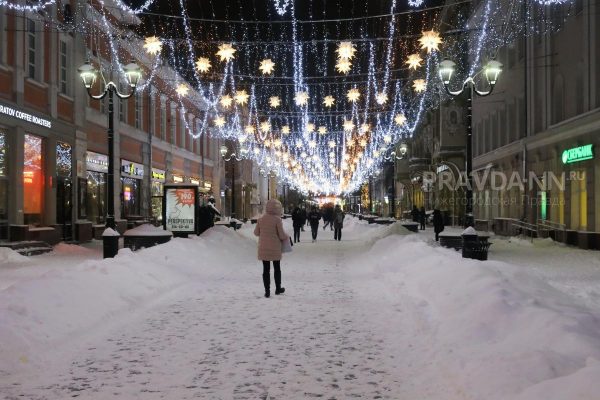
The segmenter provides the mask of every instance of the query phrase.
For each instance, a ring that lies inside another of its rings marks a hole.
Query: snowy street
[[[49,255],[24,260],[14,256],[2,262],[0,300],[0,390],[4,399],[63,399],[71,397],[86,399],[299,399],[303,398],[460,399],[593,399],[600,370],[600,314],[598,310],[600,266],[596,253],[559,248],[551,257],[578,257],[589,291],[570,292],[568,283],[578,276],[551,265],[554,272],[542,272],[538,265],[519,266],[516,255],[511,264],[495,261],[481,262],[462,259],[459,253],[433,245],[430,232],[408,235],[402,228],[374,226],[349,218],[341,243],[332,241],[333,232],[320,229],[318,243],[310,243],[310,231],[303,232],[302,242],[281,260],[285,295],[264,299],[255,239],[249,224],[237,232],[218,227],[197,238],[181,239],[135,253],[123,250],[115,260],[88,259],[92,250],[63,249],[63,256]],[[541,254],[549,250],[528,243],[497,243],[496,250],[524,248],[523,254]]]

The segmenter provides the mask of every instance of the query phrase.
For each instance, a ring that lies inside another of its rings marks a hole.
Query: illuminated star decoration
[[[239,90],[241,91],[236,91],[235,98],[236,103],[242,105],[246,104],[248,102],[249,96],[246,91],[247,90]]]
[[[253,134],[255,133],[255,129],[253,125],[249,124],[250,125],[246,125],[245,129],[245,133],[248,134]]]
[[[286,125],[282,127],[281,132],[286,135],[288,135],[290,132],[290,127]]]
[[[294,98],[296,105],[299,106],[303,106],[307,105],[307,104],[309,97],[307,92],[297,92]]]
[[[269,103],[272,108],[276,108],[280,106],[281,102],[280,98],[277,96],[273,96],[269,98]]]
[[[327,128],[324,126],[320,126],[318,129],[318,133],[322,135],[326,134],[327,132]]]
[[[341,60],[338,60],[337,64],[336,65],[336,70],[340,73],[349,74],[347,73],[351,71],[352,64],[349,60],[345,59]]]
[[[394,119],[395,123],[399,126],[401,126],[405,124],[407,120],[406,117],[402,114],[397,114]]]
[[[351,88],[347,93],[347,97],[348,101],[352,102],[356,102],[360,97],[360,93],[357,88]]]
[[[391,137],[390,135],[386,135],[383,137],[384,143],[388,144],[391,143],[392,138]]]
[[[420,7],[424,2],[424,0],[408,0],[408,5],[412,7]]]
[[[217,116],[214,120],[214,122],[215,126],[219,127],[223,127],[225,124],[225,119],[221,116]]]
[[[417,79],[413,81],[413,89],[418,93],[424,92],[426,88],[426,84],[425,80],[421,79]]]
[[[143,46],[148,54],[153,55],[155,55],[161,52],[162,47],[162,43],[158,37],[154,36],[150,36],[152,37],[148,37],[145,39],[145,43]]]
[[[236,51],[231,45],[232,44],[221,44],[217,53],[216,54],[220,59],[222,61],[230,61],[234,59],[234,55]]]
[[[206,73],[210,70],[211,66],[210,60],[208,58],[204,57],[199,57],[196,62],[196,67],[198,71],[202,73]]]
[[[225,108],[229,108],[232,104],[233,103],[233,99],[232,97],[228,95],[225,95],[221,97],[220,102],[221,106]]]
[[[411,69],[415,70],[422,65],[422,61],[423,61],[421,57],[418,53],[413,54],[409,55],[407,61],[405,61],[405,64],[407,64],[409,69]]]
[[[263,121],[262,123],[261,121],[260,128],[259,126],[260,131],[264,133],[268,133],[270,131],[271,127],[271,126],[269,121]]]
[[[335,98],[333,96],[329,95],[324,98],[323,103],[326,107],[332,107],[335,102]]]
[[[308,123],[306,126],[306,131],[310,133],[315,131],[315,125],[312,123]]]
[[[351,131],[353,130],[355,126],[352,120],[344,120],[343,127],[345,132],[346,131]]]
[[[439,45],[443,42],[438,32],[431,30],[422,32],[422,36],[419,40],[421,47],[421,49],[426,49],[428,54],[434,51],[439,50]]]
[[[388,98],[387,94],[382,92],[383,93],[378,93],[376,96],[376,100],[377,104],[382,105],[383,105],[386,103],[387,103]]]
[[[189,91],[189,87],[186,85],[182,83],[183,84],[179,84],[176,89],[177,94],[181,97],[184,97]]]
[[[275,66],[275,62],[274,64],[271,59],[266,59],[261,61],[259,68],[262,71],[263,75],[267,75],[272,73]]]
[[[356,50],[354,46],[351,42],[347,41],[339,43],[338,47],[337,52],[339,59],[344,60],[351,60],[354,56],[354,52],[355,54]]]
[[[328,143],[329,148],[335,148],[336,146],[336,142],[332,140],[331,139]]]
[[[370,125],[368,123],[364,123],[361,127],[360,129],[360,133],[363,134],[368,133],[370,129]]]

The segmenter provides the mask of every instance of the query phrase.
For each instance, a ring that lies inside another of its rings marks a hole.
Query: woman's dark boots
[[[277,295],[281,294],[285,292],[285,288],[281,287],[281,272],[280,268],[275,268],[274,273],[274,277],[276,288],[275,294]]]
[[[267,271],[267,273],[263,273],[263,282],[265,290],[265,297],[268,298],[270,297],[270,275]]]

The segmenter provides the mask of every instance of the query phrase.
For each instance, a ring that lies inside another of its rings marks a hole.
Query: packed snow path
[[[95,298],[104,308],[115,307],[111,295],[131,304],[130,309],[105,316],[100,324],[73,327],[72,333],[57,335],[44,348],[27,343],[21,351],[31,358],[18,368],[0,367],[0,392],[5,399],[58,400],[69,398],[92,399],[382,399],[548,399],[573,398],[590,399],[600,367],[599,315],[575,306],[554,289],[513,274],[512,266],[463,260],[452,251],[431,246],[420,235],[390,236],[391,228],[365,226],[350,219],[342,242],[332,241],[333,232],[320,230],[318,243],[310,243],[310,232],[303,232],[302,241],[281,263],[285,295],[263,298],[261,266],[256,260],[256,246],[249,226],[238,233],[221,228],[199,238],[181,240],[135,254],[124,254],[110,263],[93,264],[82,272],[87,279],[80,283],[71,272],[65,279],[92,292],[78,312],[49,327],[34,313],[27,317],[52,334],[98,311],[94,306]],[[113,293],[86,283],[107,276],[124,286]],[[43,304],[78,300],[58,292]],[[179,270],[176,266],[187,263],[192,269]],[[14,359],[25,359],[15,349]],[[57,278],[54,271],[45,283]],[[21,314],[31,312],[24,305]]]

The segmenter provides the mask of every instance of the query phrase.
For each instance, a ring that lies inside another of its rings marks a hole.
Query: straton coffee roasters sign
[[[48,128],[52,127],[51,121],[19,110],[13,108],[5,105],[0,105],[0,114],[3,114],[35,124]]]

